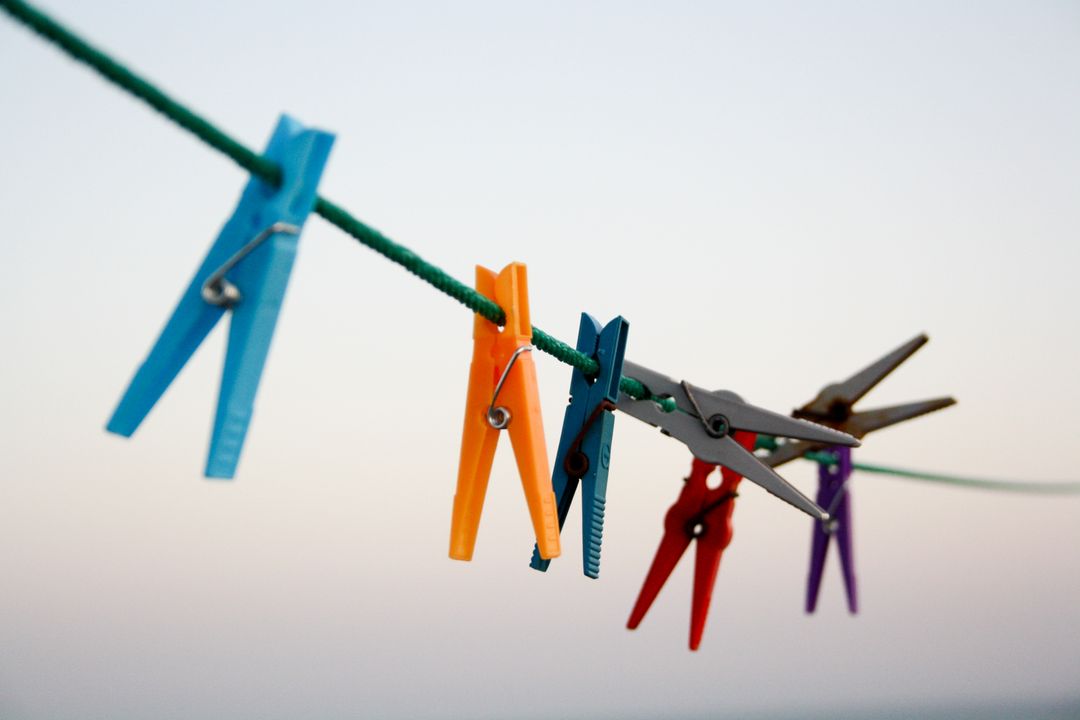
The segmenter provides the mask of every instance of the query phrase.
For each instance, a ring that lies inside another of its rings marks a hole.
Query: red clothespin
[[[722,481],[719,487],[710,490],[706,480],[716,466],[694,457],[691,474],[678,498],[668,511],[664,520],[665,532],[629,619],[627,628],[636,629],[692,540],[697,540],[689,647],[696,651],[700,644],[722,555],[732,538],[732,518],[737,488],[743,477],[725,467],[721,467]],[[752,452],[756,441],[756,432],[736,431],[733,437],[743,447]]]
[[[474,321],[474,350],[470,373],[456,494],[454,500],[449,555],[454,559],[471,560],[500,429],[508,429],[526,497],[540,554],[545,559],[560,555],[558,518],[543,430],[535,368],[530,352],[532,331],[529,314],[526,267],[523,263],[510,263],[498,274],[478,265],[476,269],[476,289],[502,307],[506,316],[506,324],[502,330],[478,314]]]

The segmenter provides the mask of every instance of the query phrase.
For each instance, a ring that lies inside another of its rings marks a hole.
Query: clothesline
[[[13,18],[123,90],[145,102],[168,119],[231,159],[248,172],[271,184],[280,184],[281,172],[277,165],[249,148],[148,80],[30,4],[17,0],[0,0],[0,7]],[[504,324],[506,317],[504,310],[492,300],[363,222],[335,202],[321,196],[316,199],[314,212],[376,252],[396,263],[442,292],[493,323]],[[865,463],[853,463],[853,469],[966,487],[1019,492],[1071,494],[1080,493],[1080,482],[1025,482],[965,477],[903,469]],[[533,325],[531,342],[539,350],[589,375],[595,374],[599,368],[597,361]],[[623,376],[619,384],[620,390],[636,399],[651,399],[668,412],[679,411],[672,398],[650,396],[645,386],[633,377]],[[835,464],[835,458],[827,452],[805,454],[806,459],[823,464]],[[776,448],[776,438],[760,436],[756,447],[766,449]]]

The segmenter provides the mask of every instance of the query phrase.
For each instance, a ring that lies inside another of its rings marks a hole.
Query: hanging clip
[[[474,348],[468,388],[458,477],[451,524],[450,558],[471,561],[499,432],[505,428],[509,433],[539,548],[544,558],[556,557],[560,554],[557,511],[551,486],[534,363],[529,352],[532,331],[529,316],[526,265],[512,262],[498,274],[478,265],[476,269],[476,289],[505,310],[506,324],[502,331],[478,314],[474,320]]]
[[[637,628],[691,542],[697,541],[696,550],[689,646],[692,651],[700,646],[722,555],[733,536],[732,519],[737,489],[743,476],[726,467],[721,467],[722,482],[715,490],[708,487],[707,478],[718,465],[694,457],[691,472],[678,498],[665,515],[663,536],[627,624],[628,629]],[[736,430],[732,439],[748,452],[754,448],[756,433]]]
[[[301,227],[314,206],[318,184],[334,139],[332,134],[307,128],[288,116],[281,117],[263,156],[282,167],[281,186],[276,188],[257,178],[251,177],[232,216],[223,227],[143,364],[139,368],[106,426],[108,431],[127,437],[133,434],[226,311],[232,314],[220,392],[205,474],[213,478],[233,478],[253,411],[255,397],[295,258]]]
[[[573,371],[570,388],[570,402],[565,412],[559,447],[552,474],[552,484],[556,497],[560,531],[564,524],[579,483],[582,487],[583,572],[587,577],[598,578],[611,444],[614,426],[613,412],[618,396],[629,326],[628,322],[621,317],[614,318],[602,329],[592,316],[582,312],[576,349],[596,359],[601,369],[591,378],[575,367]],[[539,548],[534,547],[530,567],[545,572],[551,562],[540,556]]]
[[[836,459],[836,464],[819,464],[817,502],[829,508],[829,521],[814,523],[812,533],[812,545],[805,603],[806,613],[813,613],[816,609],[827,552],[831,540],[835,537],[838,547],[849,612],[856,614],[858,606],[851,526],[851,503],[848,488],[852,473],[852,455],[850,448],[829,448]]]

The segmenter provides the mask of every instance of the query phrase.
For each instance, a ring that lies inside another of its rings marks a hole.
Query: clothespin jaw
[[[837,459],[834,464],[821,463],[818,467],[819,486],[816,501],[828,510],[830,518],[827,522],[814,522],[812,533],[812,544],[806,596],[806,613],[813,613],[816,609],[830,538],[835,537],[837,541],[848,606],[850,613],[857,614],[857,587],[854,567],[850,501],[851,493],[849,485],[852,473],[852,459],[850,448],[834,447],[827,450]]]
[[[205,475],[214,478],[233,478],[251,418],[255,397],[296,255],[300,230],[315,204],[318,183],[334,140],[333,134],[306,128],[293,118],[282,115],[263,156],[282,168],[281,184],[277,188],[254,176],[250,179],[235,210],[219,234],[151,350],[122,397],[107,426],[108,431],[127,437],[133,434],[199,346],[228,309],[232,311],[228,344]]]
[[[810,415],[820,419],[830,418],[836,423],[840,423],[847,419],[853,405],[929,341],[929,337],[921,333],[863,369],[841,382],[831,384],[822,389],[816,398],[805,405],[797,412]]]
[[[641,622],[692,540],[697,540],[691,614],[689,648],[696,651],[700,646],[721,558],[733,535],[731,522],[737,488],[743,476],[726,467],[721,467],[722,483],[715,489],[708,488],[707,478],[718,465],[694,457],[691,473],[678,498],[665,515],[663,537],[627,624],[628,629],[635,629]],[[733,439],[746,450],[753,449],[756,437],[754,432],[736,431]]]
[[[812,401],[793,411],[792,416],[818,423],[861,439],[870,433],[954,405],[957,401],[950,396],[867,410],[854,410],[855,404],[929,341],[925,334],[921,333],[843,381],[825,386]],[[808,453],[836,444],[811,439],[801,441],[777,443],[762,460],[774,469]]]
[[[474,319],[474,346],[466,405],[458,476],[451,523],[450,558],[468,561],[472,558],[488,482],[500,429],[508,429],[541,556],[547,559],[560,554],[558,520],[554,494],[551,487],[535,368],[530,352],[531,326],[529,319],[526,265],[512,262],[498,274],[477,265],[475,289],[501,306],[506,314],[506,324],[502,330],[479,316]]]
[[[582,512],[583,572],[588,578],[598,578],[606,500],[607,481],[614,424],[614,404],[618,398],[629,325],[621,316],[614,318],[602,330],[597,320],[587,313],[582,312],[576,349],[596,359],[599,365],[599,372],[592,379],[575,367],[571,376],[570,401],[565,412],[559,447],[552,473],[552,484],[558,509],[559,528],[563,528],[579,482],[582,486]],[[551,562],[541,557],[538,547],[534,547],[530,567],[545,572]]]

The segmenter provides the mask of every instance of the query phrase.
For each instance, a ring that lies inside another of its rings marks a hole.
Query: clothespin
[[[552,483],[557,504],[560,532],[563,527],[579,482],[582,486],[583,571],[587,577],[598,578],[606,497],[606,490],[614,422],[613,412],[618,395],[629,325],[621,316],[613,319],[602,330],[596,319],[582,312],[576,349],[597,360],[600,367],[596,376],[588,377],[576,367],[573,371],[570,389],[570,401],[565,412],[559,447],[552,474]],[[551,561],[541,557],[538,546],[534,548],[530,567],[545,572]]]
[[[229,310],[232,315],[218,403],[205,474],[213,478],[233,478],[251,418],[255,397],[296,254],[300,231],[315,202],[318,184],[334,139],[333,134],[306,128],[291,117],[282,115],[263,155],[282,169],[281,184],[276,188],[255,176],[250,179],[235,210],[219,234],[143,364],[136,373],[107,426],[107,431],[130,437],[222,316]]]
[[[780,442],[763,461],[774,468],[808,453],[823,450],[835,455],[836,464],[819,466],[818,504],[830,509],[826,520],[818,519],[813,526],[811,558],[806,598],[806,612],[813,613],[816,607],[827,549],[832,535],[837,537],[849,610],[853,614],[857,612],[857,592],[853,558],[850,512],[850,481],[852,466],[850,450],[819,441]],[[855,411],[853,405],[928,341],[927,335],[920,334],[842,382],[829,385],[822,389],[816,398],[792,413],[794,417],[806,419],[849,434],[861,439],[871,432],[951,406],[956,402],[952,397],[946,397],[863,411]]]
[[[849,611],[853,614],[857,612],[857,588],[854,568],[849,484],[852,473],[852,458],[850,448],[831,448],[827,451],[833,456],[836,462],[832,464],[819,463],[818,468],[818,492],[816,497],[817,503],[828,510],[829,521],[813,523],[811,555],[806,597],[806,613],[813,613],[816,609],[829,541],[836,536]]]
[[[469,381],[456,494],[454,499],[449,554],[454,559],[471,560],[490,473],[500,430],[508,429],[541,556],[546,559],[560,555],[558,517],[549,472],[534,362],[531,357],[531,329],[525,264],[511,263],[498,274],[478,265],[476,269],[476,290],[496,302],[505,311],[506,323],[502,331],[478,314],[474,320],[474,348]]]
[[[678,498],[665,515],[664,534],[627,624],[628,629],[637,628],[692,540],[697,540],[691,615],[689,648],[696,651],[700,645],[722,554],[733,538],[732,518],[740,475],[726,467],[721,468],[722,482],[716,489],[709,489],[707,478],[718,465],[694,457],[691,472]],[[732,439],[749,453],[754,447],[756,436],[753,432],[735,431]]]
[[[617,404],[618,409],[660,429],[663,433],[684,443],[696,458],[708,463],[723,466],[750,480],[795,507],[818,519],[826,517],[824,511],[733,438],[734,432],[743,431],[810,440],[827,444],[849,446],[858,445],[858,441],[846,434],[807,421],[789,418],[746,403],[735,393],[723,390],[710,392],[684,381],[680,382],[648,368],[625,361],[624,374],[641,382],[651,397],[639,400],[622,393]],[[672,398],[675,402],[676,410],[667,412],[651,398]]]

